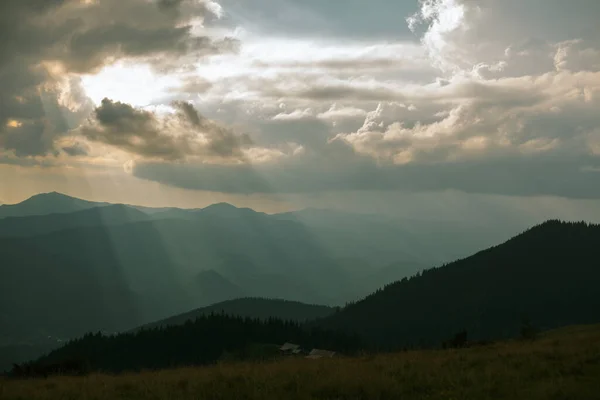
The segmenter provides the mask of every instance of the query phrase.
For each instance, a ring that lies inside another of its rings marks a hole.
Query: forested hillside
[[[363,346],[357,337],[319,329],[307,329],[294,322],[272,318],[264,320],[213,314],[199,317],[182,325],[142,330],[132,333],[126,333],[113,336],[105,336],[101,334],[89,334],[71,342],[23,368],[43,372],[55,365],[69,365],[72,369],[76,365],[89,371],[117,372],[212,364],[221,359],[266,359],[277,355],[279,346],[289,340],[308,349],[317,348],[328,349],[349,354],[357,351]]]
[[[387,349],[408,346],[436,346],[456,333],[465,330],[471,339],[489,339],[518,336],[521,325],[526,321],[542,330],[571,324],[596,323],[600,320],[600,264],[599,260],[600,226],[583,223],[568,223],[557,221],[550,221],[533,228],[499,246],[483,251],[465,259],[419,273],[414,277],[396,282],[331,316],[320,321],[320,326],[360,333],[372,346]]]

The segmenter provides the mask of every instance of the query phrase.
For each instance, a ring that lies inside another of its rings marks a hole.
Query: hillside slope
[[[275,221],[259,216],[244,219],[202,215],[192,220],[162,220],[133,223],[117,226],[80,228],[26,239],[31,244],[55,253],[76,253],[87,260],[87,268],[97,268],[100,274],[107,258],[118,263],[118,267],[136,290],[161,289],[171,285],[192,284],[197,274],[203,271],[214,270],[234,284],[248,289],[248,294],[270,297],[286,297],[293,300],[323,303],[334,301],[336,288],[342,288],[346,283],[343,270],[301,225],[285,221]],[[279,282],[279,286],[268,283]]]
[[[320,326],[358,332],[376,347],[393,348],[414,345],[436,346],[464,328],[471,338],[498,338],[515,336],[524,318],[530,319],[538,327],[547,329],[572,324],[600,322],[600,298],[597,293],[600,282],[600,266],[598,244],[600,240],[600,226],[581,223],[568,223],[550,221],[533,228],[503,244],[441,267],[423,272],[414,277],[392,284],[334,315],[319,322]]]
[[[506,342],[483,347],[456,350],[416,351],[353,358],[343,357],[324,360],[288,359],[265,363],[224,363],[214,367],[186,368],[114,376],[105,374],[79,378],[52,377],[45,379],[0,381],[3,387],[2,398],[8,400],[80,399],[82,392],[97,400],[192,399],[214,398],[216,392],[222,400],[272,400],[391,399],[415,400],[484,399],[505,400],[598,399],[600,391],[600,325],[571,327],[548,333],[535,342]]]
[[[269,358],[278,355],[278,347],[286,341],[297,343],[307,349],[323,348],[348,354],[361,349],[361,343],[356,337],[330,331],[315,329],[308,330],[297,323],[272,318],[265,320],[219,315],[199,316],[195,321],[188,321],[183,325],[170,326],[161,328],[147,329],[115,335],[88,334],[81,338],[71,341],[60,348],[37,360],[33,365],[42,369],[51,365],[62,364],[75,360],[85,363],[92,371],[117,372],[212,364],[225,358],[233,357],[238,359]]]
[[[52,336],[65,339],[85,332],[103,329],[114,330],[126,328],[136,321],[142,323],[144,320],[138,296],[131,289],[118,267],[118,263],[109,253],[101,261],[102,270],[87,266],[88,259],[80,254],[64,252],[56,252],[34,245],[30,242],[15,239],[1,241],[0,251],[3,260],[0,270],[0,344],[36,343],[36,339]]]
[[[206,215],[193,220],[169,220],[147,221],[114,226],[96,226],[62,230],[48,234],[21,238],[0,238],[0,253],[4,256],[0,268],[0,321],[2,325],[0,344],[16,344],[12,340],[24,336],[56,336],[67,338],[93,330],[112,330],[129,328],[221,301],[247,296],[278,298],[314,303],[328,303],[350,282],[344,272],[301,226],[287,221],[274,221],[256,214],[244,219]]]

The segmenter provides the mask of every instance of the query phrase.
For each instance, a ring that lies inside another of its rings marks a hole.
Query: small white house
[[[336,353],[332,351],[325,350],[319,349],[313,349],[306,358],[314,359],[327,358],[333,358]]]
[[[286,342],[280,347],[280,351],[287,354],[297,354],[301,352],[301,349],[299,345],[291,343]]]

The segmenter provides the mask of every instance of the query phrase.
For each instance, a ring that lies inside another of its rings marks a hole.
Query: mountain
[[[363,276],[360,280],[360,286],[361,294],[356,299],[364,297],[380,289],[389,284],[400,280],[409,276],[412,276],[421,271],[425,270],[429,267],[423,264],[403,262],[397,262],[375,270]]]
[[[34,348],[49,337],[64,340],[92,331],[118,332],[230,299],[253,297],[277,298],[313,304],[337,306],[364,296],[392,281],[398,280],[472,247],[478,248],[492,237],[474,229],[462,234],[450,224],[435,224],[416,221],[400,221],[378,216],[309,209],[292,213],[270,215],[222,203],[200,209],[152,208],[89,202],[54,193],[35,196],[17,205],[2,207],[4,218],[0,220],[0,322],[0,347]]]
[[[430,256],[441,243],[450,242],[452,235],[433,241],[430,227],[419,229],[416,224],[404,228],[401,223],[376,216],[360,215],[322,210],[306,210],[288,214],[270,215],[222,203],[196,210],[185,210],[170,208],[157,209],[89,202],[54,193],[35,196],[9,209],[15,211],[55,212],[51,214],[0,219],[0,251],[8,255],[0,266],[0,279],[12,283],[4,295],[5,302],[0,304],[0,318],[12,327],[3,331],[4,336],[19,337],[25,332],[37,334],[43,332],[60,337],[81,334],[83,329],[120,329],[134,326],[218,302],[241,297],[269,297],[319,304],[338,305],[353,300],[394,280],[399,279],[431,264],[419,260],[433,260],[439,256]],[[62,325],[51,315],[41,315],[47,298],[67,314],[74,312]],[[106,317],[96,319],[79,305],[88,303],[91,308],[101,308]],[[123,298],[123,308],[111,299]],[[20,293],[29,293],[30,300],[25,301]],[[113,306],[118,308],[115,318],[111,317]],[[12,318],[21,322],[11,325]],[[77,292],[78,287],[90,289]]]
[[[107,203],[92,202],[71,197],[60,193],[53,192],[36,195],[20,203],[11,205],[0,205],[0,218],[32,216],[60,213],[69,213],[106,205]]]
[[[215,304],[149,324],[143,326],[135,330],[181,325],[190,320],[194,320],[201,316],[206,316],[212,314],[219,314],[223,313],[227,315],[254,318],[265,320],[271,318],[299,322],[303,322],[326,317],[334,313],[336,309],[326,306],[316,305],[312,305],[291,301],[275,299],[251,298],[240,298]]]
[[[282,288],[286,287],[291,300],[331,303],[336,300],[335,290],[348,283],[343,270],[300,225],[284,221],[278,221],[252,214],[247,218],[223,218],[210,214],[187,220],[154,220],[112,226],[88,227],[66,230],[23,239],[23,245],[82,260],[86,269],[95,271],[100,280],[111,268],[118,270],[134,291],[149,292],[172,290],[181,298],[196,291],[196,281],[200,272],[213,270],[233,284],[244,288],[247,295],[264,295],[270,297],[280,297]],[[0,250],[3,244],[0,240]]]
[[[547,329],[568,325],[600,322],[600,298],[597,294],[600,281],[600,265],[598,261],[598,244],[600,240],[600,226],[583,223],[569,223],[550,221],[533,228],[502,244],[461,260],[420,273],[413,277],[394,283],[318,323],[321,327],[341,329],[359,333],[374,346],[381,348],[398,348],[411,345],[436,346],[459,331],[466,330],[470,338],[483,339],[511,337],[517,335],[524,319],[528,319],[539,328]]]
[[[232,205],[228,203],[217,203],[196,211],[205,215],[210,215],[218,217],[227,218],[249,217],[256,216],[266,216],[267,214],[255,211],[249,208],[239,208]]]
[[[156,220],[178,219],[189,220],[201,217],[233,221],[245,221],[246,225],[257,218],[293,222],[302,225],[331,257],[341,262],[347,262],[349,268],[360,263],[362,270],[370,266],[375,270],[394,264],[403,263],[430,266],[460,258],[490,246],[517,232],[521,227],[490,229],[486,226],[476,226],[454,222],[401,220],[379,215],[360,214],[330,210],[310,209],[272,215],[263,214],[250,209],[237,208],[225,202],[200,209],[156,208],[128,205],[131,209],[136,209]],[[34,196],[19,204],[0,206],[0,218],[34,216],[70,213],[110,205],[106,203],[91,202],[56,193],[47,193]],[[48,231],[61,230],[60,226],[56,228],[50,226],[50,220],[41,224]],[[113,220],[102,224],[114,225],[118,222]],[[412,273],[412,268],[407,268],[406,274]]]
[[[134,327],[217,302],[239,297],[260,297],[281,298],[312,303],[331,304],[353,281],[301,225],[288,221],[280,221],[252,211],[242,211],[243,216],[232,218],[201,212],[188,220],[177,219],[153,220],[114,225],[86,226],[26,237],[0,237],[0,253],[4,256],[0,268],[0,320],[2,327],[0,343],[13,344],[25,337],[38,338],[53,336],[65,339],[96,330],[117,331]],[[51,215],[40,219],[51,220],[64,228],[67,223],[90,221],[103,222],[102,215],[143,218],[137,212],[118,206],[111,206],[105,210],[98,209],[56,217]]]
[[[22,237],[40,235],[62,230],[86,227],[117,225],[134,222],[146,221],[152,219],[148,215],[134,208],[123,205],[107,205],[101,207],[91,208],[70,213],[56,213],[44,215],[17,217],[7,217],[0,220],[0,237],[7,236]]]
[[[247,294],[246,290],[242,287],[233,283],[214,270],[200,271],[192,281],[192,290],[198,294],[198,300],[195,304],[213,304],[225,300],[241,298],[246,296]]]
[[[2,258],[0,269],[0,345],[34,345],[50,336],[62,339],[67,339],[91,330],[95,331],[104,329],[115,330],[125,329],[136,321],[141,324],[145,321],[139,298],[131,289],[129,283],[120,273],[117,262],[110,253],[98,261],[98,265],[90,264],[90,259],[85,256],[85,248],[76,248],[80,245],[76,242],[64,249],[55,249],[36,245],[36,240],[27,239],[5,238],[0,241],[0,251]]]

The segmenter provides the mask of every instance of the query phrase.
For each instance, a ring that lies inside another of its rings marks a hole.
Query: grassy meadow
[[[431,399],[456,400],[479,399],[533,400],[600,399],[600,325],[571,327],[547,333],[534,342],[516,341],[458,350],[411,351],[394,354],[323,360],[288,359],[266,363],[224,363],[212,367],[180,369],[113,376],[98,374],[82,377],[57,377],[35,380],[13,380],[0,378],[0,400],[72,400],[203,399],[303,399]]]

